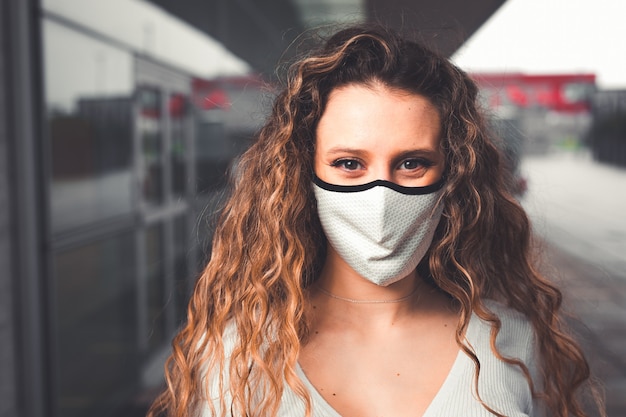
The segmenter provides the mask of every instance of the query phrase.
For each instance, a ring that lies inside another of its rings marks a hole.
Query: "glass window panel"
[[[139,371],[138,367],[135,257],[133,233],[128,232],[77,248],[57,253],[55,257],[54,274],[56,278],[57,358],[58,382],[57,415],[71,417],[75,416],[102,415],[112,414],[120,396],[137,387]]]
[[[164,232],[162,223],[152,226],[147,229],[145,234],[147,286],[148,304],[148,333],[149,331],[148,346],[151,351],[158,349],[166,342],[165,282],[164,259]]]
[[[164,200],[164,186],[163,188],[164,176],[163,133],[162,114],[162,94],[157,88],[145,87],[140,87],[137,92],[137,97],[139,108],[138,121],[137,125],[138,127],[141,146],[141,160],[140,164],[141,170],[141,178],[142,192],[144,201],[150,205],[161,205]]]
[[[177,324],[183,321],[193,278],[188,266],[189,262],[190,250],[188,228],[188,222],[187,215],[183,215],[174,219],[174,261],[176,312],[176,318]]]
[[[132,62],[130,54],[52,22],[44,19],[44,54],[47,116],[49,131],[51,167],[50,201],[51,207],[52,229],[54,233],[64,231],[122,215],[129,215],[132,209],[132,83]]]
[[[173,198],[178,199],[184,197],[187,189],[187,183],[188,175],[187,170],[188,160],[189,128],[188,117],[189,103],[187,97],[182,94],[172,94],[169,99],[169,108],[171,132],[171,157],[172,181],[171,179]]]
[[[221,121],[217,121],[200,119],[197,124],[196,145],[196,159],[197,191],[201,193],[208,193],[223,188],[227,183],[226,173],[229,165],[232,159],[226,136],[225,127]]]

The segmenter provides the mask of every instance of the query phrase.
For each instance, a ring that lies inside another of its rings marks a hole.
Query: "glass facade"
[[[189,127],[187,122],[189,109],[189,99],[182,93],[172,93],[169,99],[168,107],[170,118],[171,134],[170,161],[172,169],[171,172],[171,178],[172,196],[176,199],[184,198],[188,191],[189,184],[188,184],[190,164],[190,155],[189,148],[191,143],[186,140],[188,136],[187,131]]]
[[[56,309],[56,385],[56,414],[70,417],[112,415],[117,411],[116,399],[139,388],[140,363],[137,342],[137,312],[136,307],[137,291],[135,283],[136,259],[133,234],[128,231],[88,242],[82,242],[78,247],[58,251],[55,256],[54,275],[56,279],[55,293]]]
[[[133,152],[134,134],[133,111],[136,99],[134,88],[133,57],[131,53],[49,19],[43,19],[43,29],[47,130],[49,154],[49,197],[53,268],[51,276],[52,301],[49,318],[55,345],[53,349],[52,415],[73,416],[115,415],[123,405],[125,396],[140,389],[143,354],[138,338],[141,313],[138,307],[140,288],[137,284],[138,250],[136,243],[136,199],[133,188],[134,164]],[[163,341],[165,329],[155,323],[155,330]]]
[[[49,253],[53,265],[48,286],[51,292],[48,320],[53,342],[50,366],[52,370],[50,415],[68,417],[125,415],[135,398],[145,392],[151,392],[162,383],[162,366],[173,334],[184,319],[184,312],[197,270],[198,246],[192,242],[199,201],[206,202],[210,197],[197,195],[195,149],[196,115],[191,98],[192,79],[190,75],[138,53],[132,48],[49,13],[42,17],[42,30],[46,108],[46,158],[50,169],[47,183],[51,237]],[[206,149],[205,156],[211,157],[211,149]]]
[[[173,232],[174,262],[174,296],[172,302],[176,303],[176,313],[175,322],[182,322],[185,314],[188,298],[191,288],[189,281],[184,278],[189,276],[193,265],[189,262],[190,238],[189,232],[191,229],[189,225],[190,214],[183,214],[173,220],[174,231]]]
[[[145,202],[154,206],[159,206],[163,204],[164,200],[163,180],[164,170],[164,147],[162,111],[162,99],[161,92],[156,88],[142,87],[137,90],[137,99],[139,108],[138,121],[138,131],[141,153],[142,163],[140,176],[141,190],[142,197]]]
[[[97,223],[131,215],[133,209],[132,196],[132,147],[133,127],[131,113],[133,98],[133,85],[132,57],[130,53],[115,48],[101,41],[80,34],[52,21],[44,20],[43,28],[46,97],[47,101],[48,137],[51,158],[50,189],[51,225],[53,235],[66,234],[79,228],[88,227]]]
[[[165,341],[166,335],[166,317],[164,313],[164,305],[166,290],[165,286],[164,243],[164,234],[163,225],[158,224],[150,227],[146,230],[144,235],[146,251],[146,279],[147,299],[148,303],[147,308],[147,321],[145,324],[149,330],[147,339],[149,351],[154,351],[160,347]]]
[[[201,40],[196,33],[144,1],[116,0],[116,5],[96,0],[43,0],[41,17],[45,105],[44,159],[49,170],[46,182],[50,239],[46,254],[51,261],[48,283],[47,325],[52,344],[49,357],[51,406],[46,415],[77,417],[142,415],[150,398],[163,383],[163,367],[173,335],[184,319],[188,299],[201,265],[207,259],[212,224],[200,216],[216,214],[226,186],[226,170],[246,147],[258,124],[248,121],[250,111],[257,111],[262,84],[252,77],[229,84],[193,72],[193,68],[209,68],[207,62],[242,66],[213,41]],[[173,38],[190,47],[167,49]],[[219,106],[212,106],[207,96],[220,97]],[[139,397],[145,407],[132,413]],[[145,27],[151,29],[137,33],[138,21]],[[208,47],[215,48],[213,57],[205,56]]]

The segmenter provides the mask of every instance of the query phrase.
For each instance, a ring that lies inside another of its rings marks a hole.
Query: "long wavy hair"
[[[578,345],[567,335],[560,317],[561,293],[534,268],[530,223],[525,213],[508,189],[507,176],[498,146],[490,136],[477,101],[477,87],[467,75],[443,57],[425,47],[378,26],[358,26],[342,30],[290,67],[284,90],[276,97],[272,112],[251,148],[242,156],[233,179],[233,189],[216,227],[210,260],[198,280],[188,307],[187,322],[173,341],[173,351],[166,365],[167,388],[152,406],[149,416],[165,415],[175,417],[195,415],[203,403],[214,415],[269,416],[277,414],[285,384],[301,396],[311,416],[311,401],[306,389],[295,373],[300,346],[307,335],[307,287],[316,280],[325,256],[326,241],[317,216],[312,180],[316,128],[332,90],[345,85],[375,83],[427,97],[440,112],[442,128],[441,145],[446,156],[446,178],[443,215],[431,247],[420,267],[427,269],[434,283],[458,303],[460,318],[456,332],[456,343],[474,360],[476,389],[480,372],[480,362],[463,338],[472,313],[491,323],[491,347],[498,358],[522,369],[535,395],[542,397],[551,417],[586,416],[579,392],[589,383],[590,369]],[[501,321],[483,304],[486,298],[499,300],[526,315],[534,327],[540,355],[541,380],[534,385],[527,367],[517,359],[501,356],[495,344]],[[218,375],[214,383],[231,394],[228,403],[222,395],[215,410],[209,397],[207,375]],[[225,358],[224,337],[228,325],[236,329],[233,351]],[[484,407],[495,415],[502,416],[482,401]]]

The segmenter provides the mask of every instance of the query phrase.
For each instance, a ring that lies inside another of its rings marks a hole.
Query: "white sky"
[[[602,88],[626,88],[626,0],[508,0],[466,43],[453,57],[454,63],[469,71],[548,73],[592,72],[597,75],[597,83]]]

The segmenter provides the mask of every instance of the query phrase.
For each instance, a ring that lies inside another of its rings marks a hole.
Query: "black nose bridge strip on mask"
[[[435,183],[427,186],[412,187],[402,186],[392,182],[384,180],[376,180],[365,184],[355,185],[337,185],[328,183],[322,180],[314,174],[313,179],[314,184],[325,190],[335,192],[345,192],[343,193],[358,192],[368,190],[377,186],[385,187],[406,195],[424,195],[440,190],[445,182],[443,177]]]

